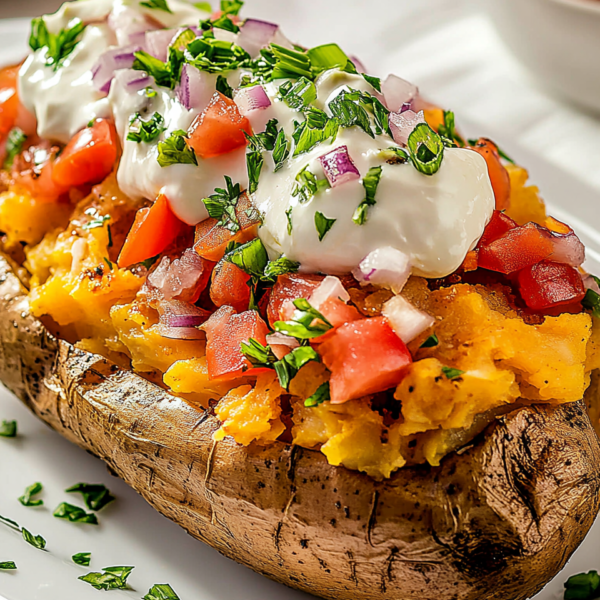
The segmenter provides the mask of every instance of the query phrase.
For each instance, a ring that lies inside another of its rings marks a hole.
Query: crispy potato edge
[[[538,406],[521,408],[499,418],[464,453],[448,455],[439,468],[421,467],[402,469],[387,481],[377,482],[362,474],[330,466],[321,453],[279,443],[268,447],[241,448],[229,439],[216,443],[211,440],[219,421],[208,412],[202,412],[133,373],[124,371],[102,357],[83,352],[51,336],[41,323],[29,314],[25,291],[6,258],[0,256],[0,380],[39,417],[66,438],[105,461],[109,469],[138,491],[154,508],[221,553],[281,583],[330,599],[399,600],[523,600],[533,595],[560,570],[588,532],[599,510],[600,446],[582,401],[558,407]]]

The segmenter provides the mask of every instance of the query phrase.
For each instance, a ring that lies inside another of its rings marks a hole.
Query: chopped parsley
[[[13,420],[9,421],[3,420],[0,424],[0,437],[14,438],[17,434],[17,422]]]
[[[275,171],[279,170],[289,155],[290,149],[290,144],[283,129],[278,129],[278,121],[272,118],[267,124],[264,132],[253,135],[245,134],[248,142],[249,151],[246,157],[249,180],[249,191],[251,194],[255,192],[258,186],[260,176],[264,162],[263,150],[272,152],[273,160],[275,164]]]
[[[99,511],[110,503],[114,501],[115,497],[110,492],[103,484],[94,484],[80,483],[66,489],[65,492],[70,493],[81,493],[85,504],[90,510]],[[150,260],[156,260],[157,256]]]
[[[462,147],[465,146],[465,140],[457,133],[455,123],[455,115],[453,111],[444,111],[443,114],[444,123],[438,127],[438,134],[443,137],[444,137]]]
[[[181,71],[184,61],[184,56],[183,51],[172,46],[169,49],[169,58],[166,63],[156,58],[144,51],[138,51],[134,53],[135,59],[132,66],[133,70],[138,70],[146,72],[149,76],[153,77],[157,85],[168,88],[173,89],[179,84],[181,76]]]
[[[358,206],[353,216],[353,221],[359,225],[363,225],[368,219],[368,210],[370,206],[374,206],[376,202],[375,198],[377,189],[381,178],[382,170],[381,165],[376,167],[371,167],[365,177],[363,178],[362,183],[366,193],[366,197]]]
[[[170,137],[158,144],[158,155],[157,160],[160,166],[164,168],[176,164],[187,164],[198,165],[197,159],[195,153],[187,144],[187,132],[183,130],[177,130],[172,133]]]
[[[302,77],[294,82],[288,80],[279,87],[279,94],[289,107],[296,110],[305,110],[316,100],[317,96],[315,84],[310,80],[305,77]]]
[[[343,91],[334,98],[329,104],[330,109],[342,127],[347,127],[358,126],[371,137],[385,133],[391,136],[391,131],[389,127],[389,111],[377,98],[370,94],[353,89]],[[371,114],[373,118],[374,131],[371,122]]]
[[[220,4],[220,8],[223,13],[229,15],[234,15],[234,16],[238,15],[240,11],[244,4],[243,0],[221,0]]]
[[[229,84],[227,80],[224,76],[218,74],[216,85],[216,90],[218,91],[228,98],[233,99],[233,88]]]
[[[340,125],[337,119],[333,118],[329,118],[325,112],[311,106],[306,113],[306,120],[300,123],[294,121],[294,131],[292,135],[295,145],[293,156],[295,157],[311,150],[317,145],[331,138],[331,142],[335,141]]]
[[[435,347],[439,344],[439,340],[436,334],[434,333],[428,337],[421,345],[420,348],[428,348]]]
[[[16,563],[12,561],[6,561],[4,562],[0,562],[0,570],[16,570],[17,568]]]
[[[565,584],[564,600],[592,600],[598,598],[600,594],[600,575],[595,571],[590,571],[587,573],[582,573],[569,577]]]
[[[235,265],[247,274],[254,278],[259,279],[263,277],[265,269],[268,263],[268,254],[260,238],[255,239],[234,249],[225,255],[225,260]]]
[[[140,6],[141,6],[151,9],[161,10],[168,13],[172,14],[172,10],[169,7],[166,0],[146,0],[142,2],[141,1]]]
[[[24,494],[18,498],[19,502],[24,506],[29,507],[33,507],[40,506],[44,503],[42,499],[35,499],[32,497],[38,494],[43,490],[42,484],[38,482],[26,487]]]
[[[458,369],[453,368],[444,366],[441,370],[446,377],[451,380],[455,379],[459,377],[465,373],[465,372]]]
[[[249,181],[249,185],[248,190],[250,194],[255,193],[258,187],[259,180],[263,165],[264,165],[264,158],[261,151],[250,151],[246,156],[247,169]]]
[[[370,76],[364,73],[361,73],[362,77],[378,92],[380,93],[382,92],[381,85],[381,79],[376,77]]]
[[[76,564],[83,566],[89,566],[91,561],[91,552],[81,552],[83,553],[78,553],[72,556],[72,561]]]
[[[38,535],[34,535],[26,529],[22,527],[21,532],[24,540],[31,545],[37,549],[44,550],[46,546],[46,540],[42,536]]]
[[[315,174],[310,171],[307,166],[300,171],[296,177],[296,181],[295,186],[292,192],[292,197],[297,197],[299,202],[302,204],[309,202],[313,197],[323,189],[327,189],[330,185],[327,179],[318,179]]]
[[[306,299],[301,298],[292,301],[296,309],[291,321],[277,321],[274,325],[275,331],[288,335],[302,341],[319,337],[329,331],[332,327],[331,323],[318,311],[312,307]]]
[[[4,517],[0,515],[0,523],[1,523],[19,532],[21,532],[21,526],[16,522],[8,518]]]
[[[326,382],[321,384],[314,394],[305,400],[304,406],[310,408],[315,407],[321,404],[326,401],[330,400],[330,382]]]
[[[248,53],[240,47],[233,43],[223,40],[218,40],[205,34],[202,38],[197,38],[186,47],[192,59],[187,61],[200,70],[212,73],[220,73],[228,71],[232,71],[244,66],[250,62],[250,57]]]
[[[8,170],[12,167],[15,157],[20,154],[27,139],[27,137],[20,128],[13,128],[9,133],[6,144],[6,157],[4,163],[3,168]]]
[[[87,575],[81,576],[78,579],[88,583],[97,590],[104,590],[127,589],[127,580],[134,568],[134,567],[115,566],[102,569],[102,573],[96,572],[88,573]]]
[[[292,217],[293,207],[289,207],[285,212],[287,220],[287,229],[288,235],[291,235],[293,230],[293,224]]]
[[[421,123],[413,130],[408,139],[407,145],[411,155],[411,159],[417,170],[426,175],[433,175],[438,171],[442,163],[444,151],[444,145],[442,140],[438,134],[426,123]]]
[[[178,596],[169,584],[155,584],[143,598],[143,600],[180,600]]]
[[[600,295],[596,292],[594,290],[588,289],[582,301],[582,305],[587,309],[592,311],[593,316],[600,319]],[[600,286],[600,279],[594,276],[592,276],[596,283]]]
[[[272,155],[275,166],[274,172],[276,172],[282,168],[285,160],[288,158],[290,151],[290,143],[286,136],[283,127],[278,133]]]
[[[263,279],[276,281],[279,276],[290,273],[295,273],[299,270],[300,263],[291,260],[283,256],[267,264],[264,270]]]
[[[248,342],[241,342],[241,350],[244,355],[252,365],[254,367],[262,367],[273,368],[273,366],[278,360],[269,345],[265,346],[253,338],[249,338]]]
[[[236,214],[236,207],[241,193],[241,188],[239,183],[233,185],[230,177],[225,175],[226,189],[220,188],[215,188],[215,193],[202,200],[210,216],[218,221],[217,225],[226,228],[232,232],[237,232],[240,228],[239,220]]]
[[[53,517],[69,520],[70,522],[91,524],[96,525],[98,524],[98,520],[95,514],[91,513],[87,513],[84,509],[68,503],[63,502],[57,507],[53,513]]]
[[[315,226],[319,237],[319,241],[322,241],[336,221],[336,219],[332,219],[328,218],[321,212],[317,211],[314,218],[315,222]]]
[[[130,118],[129,131],[126,139],[138,143],[150,143],[156,140],[166,129],[163,116],[156,111],[148,121],[144,120],[138,111]]]
[[[80,21],[76,22],[73,26],[67,29],[63,29],[57,34],[50,33],[43,18],[39,17],[32,20],[32,28],[29,41],[30,48],[34,51],[46,48],[46,66],[51,67],[57,71],[74,50],[80,40],[80,37],[86,28],[86,25]]]

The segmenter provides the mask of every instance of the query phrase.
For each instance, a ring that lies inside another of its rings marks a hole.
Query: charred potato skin
[[[600,447],[582,402],[560,406],[522,408],[500,418],[463,453],[448,455],[439,468],[419,467],[403,469],[387,481],[377,482],[359,473],[330,466],[321,453],[281,444],[245,449],[228,440],[216,443],[211,440],[219,421],[209,412],[202,412],[134,374],[123,370],[99,356],[88,354],[52,337],[40,322],[29,315],[25,291],[6,260],[0,257],[0,379],[37,415],[60,434],[100,458],[160,512],[225,555],[277,581],[329,599],[450,600],[524,600],[535,593],[560,570],[589,530],[599,509]]]

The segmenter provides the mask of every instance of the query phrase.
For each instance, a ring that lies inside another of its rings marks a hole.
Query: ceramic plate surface
[[[246,600],[302,600],[310,597],[270,581],[223,557],[214,550],[191,538],[180,528],[159,515],[125,484],[108,473],[103,463],[67,442],[36,419],[10,394],[0,387],[0,419],[17,419],[20,434],[16,439],[0,439],[0,514],[16,520],[35,534],[41,534],[48,541],[47,552],[36,550],[7,528],[0,526],[0,561],[14,560],[20,569],[14,572],[0,572],[0,600],[98,600],[100,593],[76,578],[82,574],[111,565],[136,566],[129,581],[134,591],[112,591],[111,599],[141,598],[154,583],[170,583],[183,600],[229,600],[237,597]],[[553,214],[573,225],[588,248],[588,269],[600,274],[600,200],[598,193],[495,132],[492,126],[486,128],[465,126],[466,134],[493,136],[517,161],[530,168],[532,180],[540,186]],[[99,513],[100,527],[77,525],[53,518],[51,512],[61,501],[81,502],[62,490],[79,481],[105,484],[117,497],[117,501]],[[600,568],[600,527],[598,523],[564,570],[535,600],[559,600],[564,582],[569,574]],[[0,65],[18,61],[25,55],[29,23],[22,20],[0,21]],[[44,484],[44,507],[24,508],[17,500],[26,486],[38,480]],[[297,37],[318,43],[331,32],[327,31],[316,37],[309,24],[296,20]],[[86,551],[92,552],[91,569],[76,566],[70,559],[73,554]],[[282,19],[290,24],[291,16],[282,14]]]

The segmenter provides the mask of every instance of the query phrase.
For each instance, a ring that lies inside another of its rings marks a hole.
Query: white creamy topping
[[[341,128],[334,143],[321,143],[307,153],[288,160],[276,174],[271,154],[267,152],[254,202],[265,219],[259,234],[273,259],[281,254],[300,262],[302,270],[337,274],[352,271],[370,252],[385,246],[407,254],[416,274],[437,278],[455,271],[480,237],[494,209],[494,197],[485,161],[478,153],[463,149],[446,149],[440,170],[433,176],[422,175],[412,164],[386,164],[379,151],[396,145],[389,136],[370,137],[358,127]],[[162,168],[158,162],[158,145],[178,129],[187,130],[208,104],[215,91],[217,76],[202,72],[202,85],[194,91],[201,96],[190,111],[177,100],[176,93],[149,80],[157,94],[149,99],[146,93],[127,90],[126,81],[131,72],[117,71],[108,97],[94,90],[91,70],[105,50],[142,39],[146,30],[196,24],[209,15],[186,2],[167,0],[172,13],[142,7],[139,0],[81,0],[65,4],[57,13],[44,18],[52,34],[73,26],[77,18],[88,25],[75,49],[58,69],[46,66],[46,49],[36,51],[27,59],[20,73],[20,94],[26,107],[37,116],[39,136],[64,143],[96,117],[113,117],[124,150],[118,172],[118,184],[130,197],[154,199],[162,193],[167,196],[175,213],[185,222],[194,225],[208,217],[202,199],[224,185],[225,174],[244,188],[248,185],[245,148],[206,161],[198,157],[198,166],[180,163]],[[306,166],[320,179],[325,178],[318,157],[344,145],[363,178],[373,166],[382,166],[381,179],[367,220],[362,226],[352,222],[353,213],[366,196],[361,178],[322,191],[303,205],[292,195],[298,173]],[[269,120],[276,119],[290,140],[295,121],[302,122],[305,116],[277,98],[282,79],[264,86],[272,106],[248,114],[254,132],[263,132]],[[351,87],[381,98],[363,77],[331,70],[318,77],[316,106],[329,112],[328,103],[342,91]],[[165,130],[152,144],[127,141],[130,120],[138,111],[146,121],[157,111],[164,119]],[[321,242],[314,222],[317,211],[336,221]],[[236,41],[237,35],[216,28],[215,35],[221,40]],[[241,72],[226,74],[231,87],[239,84]],[[288,233],[288,214],[290,210],[293,229]]]

